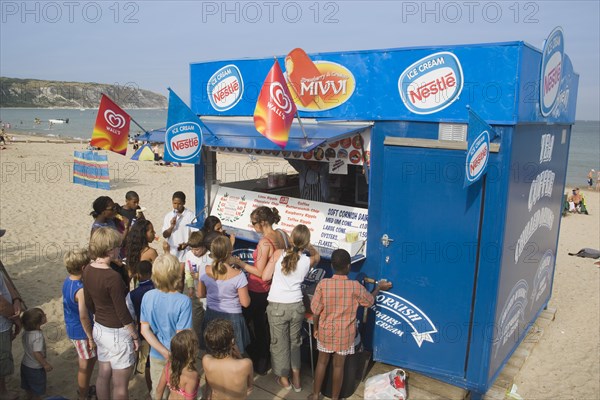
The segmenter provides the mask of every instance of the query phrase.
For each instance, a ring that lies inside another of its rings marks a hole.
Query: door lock
[[[394,239],[392,239],[386,234],[384,234],[381,239],[381,242],[384,247],[388,247],[390,244],[390,243],[394,241]]]

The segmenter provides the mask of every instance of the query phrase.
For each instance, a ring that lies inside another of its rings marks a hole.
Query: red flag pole
[[[296,110],[296,116],[298,121],[305,140],[305,145],[307,148],[310,144],[302,122],[297,109]],[[274,55],[274,60],[277,61],[277,59]],[[293,84],[292,86],[292,90],[296,90],[293,88]]]
[[[302,122],[298,112],[296,109],[296,116],[298,120],[302,132],[305,140],[305,147],[307,147],[311,144],[309,141],[306,133]]]

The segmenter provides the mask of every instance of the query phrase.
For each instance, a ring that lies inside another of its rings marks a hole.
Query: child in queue
[[[232,247],[230,240],[224,236],[219,236],[211,243],[211,256],[213,263],[205,269],[206,273],[201,276],[197,294],[201,298],[207,297],[207,308],[202,328],[206,329],[207,324],[214,319],[225,319],[232,322],[236,341],[240,353],[244,353],[246,346],[249,342],[249,333],[242,312],[242,306],[246,307],[251,303],[247,288],[248,282],[244,273],[232,267],[231,260]],[[203,349],[205,344],[201,343]]]
[[[287,250],[276,250],[263,273],[263,280],[273,280],[268,298],[267,312],[272,340],[270,347],[273,371],[277,377],[277,383],[287,390],[301,391],[300,377],[301,361],[300,350],[302,325],[304,321],[305,310],[301,285],[310,269],[317,265],[320,259],[320,255],[310,243],[310,231],[306,225],[299,224],[292,230],[290,239],[291,245]],[[303,253],[308,250],[309,256]],[[290,372],[292,380],[290,384]]]
[[[184,265],[185,285],[188,295],[192,302],[192,322],[193,328],[197,335],[200,342],[202,333],[202,325],[205,312],[204,307],[197,295],[197,291],[200,275],[204,273],[206,266],[211,264],[210,256],[207,248],[204,242],[204,235],[202,231],[196,231],[191,233],[187,244],[189,248],[184,257]]]
[[[138,326],[138,336],[140,336],[140,341],[135,370],[136,374],[144,374],[148,391],[151,392],[152,384],[150,369],[150,361],[149,356],[150,350],[150,346],[141,333],[141,327],[140,320],[142,300],[147,292],[155,288],[152,279],[152,262],[145,260],[138,263],[139,285],[133,291],[129,292],[126,298],[127,305],[134,320]]]
[[[26,391],[28,399],[41,399],[44,395],[46,391],[47,377],[47,372],[51,372],[53,368],[48,362],[46,356],[46,346],[45,339],[41,330],[41,326],[47,322],[46,316],[42,309],[38,308],[33,308],[24,312],[22,316],[22,320],[24,331],[22,338],[22,343],[24,351],[21,367],[21,388]]]
[[[127,267],[130,277],[134,282],[135,287],[139,279],[139,263],[143,261],[149,261],[152,263],[158,256],[157,251],[149,245],[156,239],[156,233],[153,224],[148,220],[142,219],[137,221],[135,225],[132,226],[128,235],[124,242],[125,255],[127,263]]]
[[[180,292],[182,281],[181,267],[177,257],[167,253],[160,256],[155,260],[153,265],[152,280],[156,288],[147,292],[142,299],[140,315],[141,330],[142,334],[151,347],[150,354],[150,369],[153,391],[155,392],[161,375],[169,357],[171,339],[180,331],[192,328],[192,313],[191,300]]]
[[[230,240],[233,248],[235,244],[235,234],[228,234],[223,228],[221,220],[217,217],[211,215],[206,218],[203,225],[202,230],[203,234],[206,236],[212,232],[217,232],[225,236],[229,237]]]
[[[321,280],[318,284],[311,304],[311,308],[313,312],[314,336],[317,340],[317,347],[319,354],[315,375],[313,391],[308,400],[318,400],[326,369],[333,353],[332,399],[337,400],[342,387],[344,366],[347,355],[354,354],[354,340],[356,332],[356,315],[358,306],[371,307],[380,289],[387,290],[393,285],[388,281],[379,281],[371,294],[357,281],[348,279],[351,263],[351,258],[347,250],[339,249],[332,252],[331,263],[335,275],[330,278]]]
[[[204,339],[208,353],[202,358],[202,364],[205,374],[206,384],[204,389],[203,398],[215,400],[224,399],[246,399],[253,389],[253,368],[251,359],[242,358],[236,348],[234,330],[231,320],[215,319],[208,324],[204,332]]]
[[[118,208],[117,213],[125,218],[129,221],[131,221],[131,225],[134,225],[134,221],[137,219],[144,219],[143,208],[139,206],[140,199],[138,194],[134,191],[128,191],[125,196],[125,205],[116,207]]]
[[[86,306],[83,284],[81,280],[83,268],[89,264],[90,260],[86,249],[75,249],[65,254],[64,263],[69,275],[64,281],[62,291],[64,317],[67,335],[73,344],[78,354],[78,372],[77,376],[78,388],[78,399],[83,400],[95,393],[95,386],[90,387],[90,382],[93,370],[97,360],[96,345],[93,339],[93,318]]]
[[[156,392],[156,398],[162,398],[166,387],[170,390],[169,400],[196,400],[200,381],[199,374],[196,367],[196,359],[198,356],[198,341],[195,333],[189,330],[184,330],[177,333],[173,338],[170,345],[171,351],[169,359],[163,370]]]

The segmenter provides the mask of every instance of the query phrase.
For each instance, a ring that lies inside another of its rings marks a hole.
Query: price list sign
[[[289,233],[297,224],[304,224],[309,228],[313,245],[331,249],[337,249],[340,241],[344,240],[347,232],[357,232],[360,240],[366,240],[368,213],[367,209],[344,206],[264,193],[253,192],[224,187],[220,187],[215,199],[211,214],[219,217],[224,224],[242,230],[253,231],[250,216],[253,210],[261,206],[274,207],[278,210],[281,220],[277,227]]]

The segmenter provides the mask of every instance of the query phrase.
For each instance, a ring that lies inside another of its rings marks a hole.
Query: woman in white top
[[[265,269],[262,277],[264,281],[272,278],[271,288],[268,297],[267,313],[270,325],[272,366],[273,371],[277,377],[278,384],[288,390],[293,388],[297,393],[301,391],[300,375],[301,361],[300,357],[301,331],[305,311],[302,299],[301,285],[310,269],[317,265],[320,259],[320,255],[310,243],[310,230],[304,225],[296,225],[291,234],[291,246],[286,250],[276,250]],[[290,385],[290,368],[292,375],[292,381]],[[303,253],[308,250],[309,256]]]

